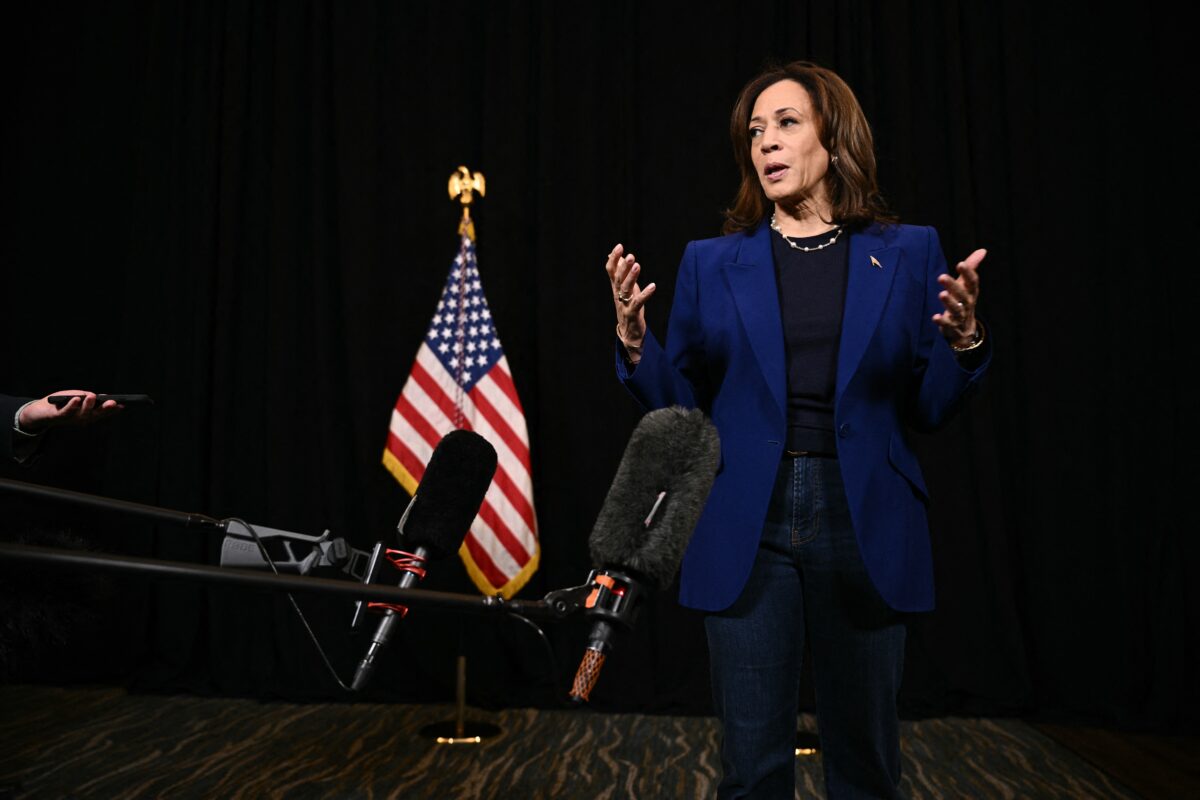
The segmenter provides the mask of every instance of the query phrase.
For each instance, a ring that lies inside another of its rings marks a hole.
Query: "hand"
[[[653,282],[642,289],[637,282],[641,269],[633,254],[624,255],[624,250],[622,244],[617,244],[607,257],[606,268],[610,281],[617,318],[617,334],[627,348],[633,351],[640,349],[645,333],[644,305],[647,299],[653,295],[656,286]]]
[[[89,424],[112,415],[124,407],[112,400],[105,401],[101,406],[96,407],[96,393],[80,390],[62,390],[51,394],[58,395],[74,395],[65,406],[59,408],[50,403],[46,397],[28,404],[21,410],[19,423],[22,430],[29,433],[38,433],[48,428],[63,425]]]
[[[951,345],[963,347],[972,343],[976,330],[976,318],[975,313],[979,297],[980,283],[977,271],[979,265],[986,255],[986,249],[977,249],[955,267],[959,278],[952,278],[946,274],[939,275],[937,279],[943,290],[938,295],[944,307],[943,312],[933,315],[932,319],[939,327],[943,335]]]

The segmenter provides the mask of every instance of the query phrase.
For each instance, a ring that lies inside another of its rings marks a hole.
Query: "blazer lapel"
[[[783,333],[776,278],[768,226],[764,221],[753,234],[744,238],[735,261],[725,263],[723,269],[746,336],[781,414],[786,418],[786,381]]]
[[[872,227],[866,231],[851,236],[846,294],[838,358],[835,403],[839,401],[864,354],[881,316],[897,270],[900,253],[899,248],[886,246],[876,227]]]

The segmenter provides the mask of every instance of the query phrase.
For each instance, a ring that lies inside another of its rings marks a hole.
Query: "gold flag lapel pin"
[[[870,256],[870,260],[873,266],[877,268],[882,269],[883,265],[873,256]]]

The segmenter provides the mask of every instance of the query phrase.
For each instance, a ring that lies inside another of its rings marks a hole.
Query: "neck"
[[[776,222],[784,235],[800,238],[819,235],[832,230],[838,226],[832,221],[832,208],[826,203],[811,205],[810,201],[794,206],[788,206],[776,203],[774,211]]]

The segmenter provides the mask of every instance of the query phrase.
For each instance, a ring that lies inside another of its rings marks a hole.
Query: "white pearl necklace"
[[[824,249],[835,243],[839,237],[843,229],[841,225],[837,226],[832,237],[826,242],[822,244],[810,247],[801,246],[792,241],[793,240],[783,233],[776,220],[775,214],[772,214],[770,221],[770,228],[779,234],[789,246],[793,249],[806,252],[812,252]]]

